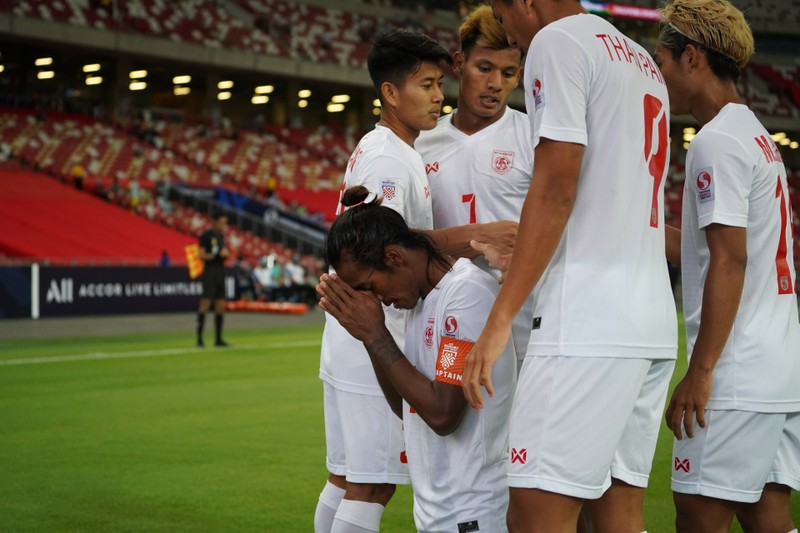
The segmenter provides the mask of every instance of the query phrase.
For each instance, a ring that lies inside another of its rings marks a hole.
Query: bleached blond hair
[[[463,21],[459,29],[460,50],[467,56],[476,45],[492,50],[500,50],[512,48],[508,41],[507,35],[503,27],[494,16],[491,7],[487,5],[480,5],[468,14]]]
[[[740,69],[745,66],[754,52],[755,46],[752,32],[742,12],[726,0],[670,0],[660,9],[662,21],[665,25],[659,41],[663,45],[674,50],[674,36],[670,33],[677,33],[730,60]]]

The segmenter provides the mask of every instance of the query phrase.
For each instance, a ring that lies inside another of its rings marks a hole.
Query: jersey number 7
[[[659,219],[658,193],[664,176],[668,152],[668,137],[667,133],[668,119],[664,105],[659,99],[652,95],[646,94],[643,101],[644,109],[644,155],[645,161],[648,165],[648,170],[653,179],[652,200],[650,214],[650,226],[658,229]]]

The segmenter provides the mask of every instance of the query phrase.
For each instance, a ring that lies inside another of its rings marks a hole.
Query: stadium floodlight
[[[269,99],[270,98],[266,95],[255,95],[251,98],[251,102],[254,104],[264,104],[268,103]]]
[[[448,114],[452,112],[453,110],[452,106],[448,105],[444,105],[446,106],[443,106],[442,111],[443,113]]]
[[[338,103],[329,103],[327,106],[327,111],[331,113],[342,112],[345,108],[344,104]]]
[[[37,78],[42,80],[46,79],[50,79],[54,78],[55,74],[54,71],[39,71],[37,74]]]
[[[179,86],[175,86],[174,89],[174,95],[180,96],[189,94],[191,90],[190,89],[189,87]]]
[[[381,114],[381,109],[377,107],[374,107],[372,111],[373,115],[377,116]]]
[[[777,132],[773,134],[772,133],[771,137],[774,141],[779,143],[780,142],[787,137],[786,133],[784,132]]]
[[[218,92],[217,99],[220,100],[229,100],[231,97],[231,93],[228,91]]]
[[[684,133],[683,138],[683,140],[687,142],[691,142],[695,136],[697,134],[691,133]]]
[[[261,86],[257,86],[254,91],[256,94],[261,95],[269,94],[273,92],[274,90],[274,86],[270,85],[265,85]]]
[[[45,57],[41,58],[37,58],[35,61],[35,65],[38,66],[45,66],[50,65],[53,63],[53,59],[50,57]]]
[[[790,145],[789,145],[791,149],[797,149],[800,144],[796,141],[791,141]]]
[[[340,104],[346,103],[350,101],[350,96],[346,94],[343,94],[339,95],[335,95],[331,98],[331,102],[334,103]]]
[[[85,81],[86,85],[98,85],[102,83],[104,79],[100,76],[88,76]]]
[[[696,129],[693,127],[686,127],[683,129],[683,133],[686,134],[696,134]]]
[[[130,79],[138,79],[145,78],[148,74],[146,70],[134,70],[136,71],[131,71],[129,74]]]
[[[782,146],[787,146],[791,144],[791,139],[787,138],[789,137],[785,137],[778,141],[778,143]]]
[[[144,90],[147,86],[147,83],[144,81],[134,81],[129,84],[129,90],[134,91]]]
[[[90,73],[97,72],[101,69],[101,65],[96,63],[94,64],[90,64],[84,65],[82,69],[84,73]]]
[[[0,64],[0,73],[4,71],[4,65]]]
[[[300,99],[297,104],[299,108],[306,108],[308,105],[308,101],[304,99]]]
[[[187,75],[182,75],[178,76],[174,76],[172,81],[176,85],[187,84],[191,82],[191,76]]]
[[[231,89],[234,85],[234,82],[230,80],[222,80],[224,81],[219,81],[217,85],[218,89],[223,90]]]
[[[688,150],[689,146],[689,142],[684,142],[683,144],[683,148],[684,150]]]
[[[381,107],[381,103],[380,99],[377,98],[373,100],[373,106],[377,108],[379,108]]]
[[[298,91],[298,97],[304,99],[306,99],[310,97],[312,93],[310,90],[306,89]]]

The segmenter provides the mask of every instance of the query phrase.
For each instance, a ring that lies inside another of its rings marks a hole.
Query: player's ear
[[[385,247],[384,252],[384,263],[390,267],[397,267],[402,265],[405,263],[406,257],[404,249],[398,245],[390,244]]]
[[[462,51],[458,50],[453,53],[453,62],[452,69],[455,75],[460,76],[465,61],[465,57]]]
[[[705,55],[693,44],[687,44],[680,59],[681,62],[685,62],[686,66],[690,72],[697,69]]]
[[[395,107],[397,106],[398,98],[398,89],[392,82],[386,81],[381,84],[381,90],[382,98],[383,102],[390,106]]]

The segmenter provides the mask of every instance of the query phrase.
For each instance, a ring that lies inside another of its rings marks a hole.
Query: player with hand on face
[[[329,231],[326,255],[337,274],[323,276],[318,289],[322,297],[319,305],[365,346],[388,403],[404,424],[404,434],[414,497],[414,515],[417,528],[423,532],[456,531],[506,532],[505,514],[508,498],[505,470],[508,420],[516,370],[513,352],[508,344],[492,372],[498,385],[492,398],[487,397],[485,409],[478,413],[469,409],[460,385],[464,361],[482,327],[497,291],[497,282],[467,259],[453,260],[441,253],[426,234],[411,230],[396,212],[380,205],[380,200],[361,186],[346,190],[342,204],[352,207],[339,216]],[[386,326],[382,312],[390,307],[411,310],[402,351]]]
[[[507,106],[509,95],[520,84],[522,51],[509,43],[502,25],[495,19],[489,6],[484,5],[477,8],[465,18],[459,30],[460,49],[453,54],[454,70],[459,79],[458,106],[453,112],[440,118],[436,128],[421,133],[415,144],[425,163],[431,188],[434,228],[440,228],[505,220],[518,221],[529,185],[533,166],[529,122],[526,115]],[[531,295],[515,319],[512,338],[520,367],[526,353],[531,324],[533,301]],[[475,260],[477,265],[497,276],[498,272],[490,268],[485,259],[481,257]]]
[[[728,531],[735,514],[745,531],[776,533],[795,531],[789,508],[791,489],[800,490],[800,327],[795,287],[797,279],[791,255],[793,247],[787,175],[779,150],[737,91],[736,81],[754,50],[753,36],[742,13],[727,0],[671,0],[662,9],[663,26],[655,56],[666,82],[673,112],[691,114],[701,125],[688,150],[682,214],[681,261],[689,368],[675,389],[666,412],[667,423],[674,435],[672,486],[677,513],[676,528],[680,533]]]
[[[420,131],[433,128],[441,114],[443,73],[441,65],[452,61],[451,56],[436,42],[422,34],[401,30],[392,30],[378,36],[368,55],[368,69],[382,104],[380,119],[374,130],[363,137],[350,158],[341,191],[360,184],[383,198],[383,205],[398,212],[409,226],[425,232],[443,249],[453,255],[477,255],[468,243],[474,239],[512,247],[516,234],[516,222],[505,221],[433,230],[430,191],[423,161],[413,147]],[[321,352],[320,374],[324,387],[328,480],[320,496],[315,515],[315,533],[378,531],[383,509],[394,493],[396,483],[408,483],[400,420],[392,413],[382,393],[368,356],[361,342],[353,338],[331,315],[326,315]],[[405,326],[405,310],[386,308],[386,326],[398,345],[402,345]],[[339,205],[337,214],[345,208]]]

